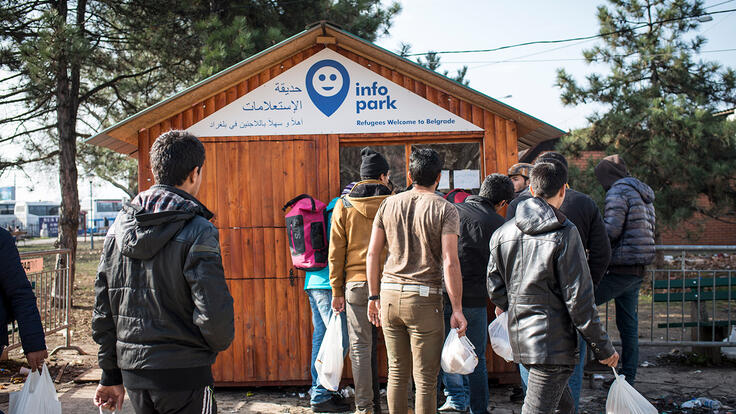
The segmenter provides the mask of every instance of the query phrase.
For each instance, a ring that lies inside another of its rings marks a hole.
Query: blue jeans
[[[456,409],[463,411],[469,408],[471,413],[475,414],[486,413],[489,402],[489,392],[486,362],[487,326],[487,307],[463,307],[463,312],[468,324],[466,334],[468,338],[475,347],[475,351],[478,357],[478,364],[473,373],[468,375],[450,374],[440,372],[441,378],[445,388],[445,394],[451,405]],[[453,309],[447,303],[444,308],[446,336],[450,330],[450,319]]]
[[[319,382],[317,372],[314,365],[316,359],[324,336],[326,331],[326,327],[332,314],[331,304],[332,300],[332,294],[330,289],[308,289],[306,291],[312,312],[312,321],[314,329],[312,339],[311,368],[312,386],[310,404],[317,404],[328,400],[332,397],[333,393],[322,386]],[[343,335],[343,348],[347,354],[348,342],[347,325],[344,311],[341,315]]]
[[[578,333],[579,341],[578,347],[580,352],[580,359],[573,372],[568,382],[574,403],[575,412],[578,412],[579,402],[581,392],[586,358],[587,344],[581,335]]]
[[[616,313],[616,324],[620,335],[622,346],[621,358],[622,364],[621,374],[625,375],[627,382],[634,385],[638,362],[638,309],[639,289],[642,282],[642,277],[634,274],[624,274],[607,272],[595,291],[595,302],[598,307],[612,299],[615,299]]]

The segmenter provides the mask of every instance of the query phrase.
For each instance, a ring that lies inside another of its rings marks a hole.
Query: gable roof
[[[125,154],[134,154],[137,150],[137,134],[139,130],[149,127],[189,108],[193,102],[199,102],[218,93],[247,78],[280,62],[301,51],[320,43],[326,38],[333,38],[339,47],[380,63],[384,66],[442,90],[451,95],[516,122],[517,126],[519,147],[523,149],[531,147],[541,142],[563,136],[565,132],[539,119],[407,59],[327,23],[322,22],[189,87],[182,91],[143,110],[89,138],[87,143],[103,146]]]

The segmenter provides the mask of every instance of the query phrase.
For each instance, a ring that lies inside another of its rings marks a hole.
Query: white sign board
[[[480,188],[480,174],[479,170],[456,170],[453,175],[454,177],[454,185],[456,188],[467,189],[473,189]]]
[[[201,137],[234,136],[352,133],[383,133],[457,131],[481,131],[479,127],[377,74],[330,49],[324,49],[188,128],[189,132]]]

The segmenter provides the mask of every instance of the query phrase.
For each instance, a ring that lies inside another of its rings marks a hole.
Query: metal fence
[[[46,336],[64,330],[66,334],[65,345],[57,347],[51,351],[51,355],[61,350],[69,349],[74,350],[81,354],[85,354],[79,347],[71,345],[70,319],[70,302],[71,294],[69,265],[70,261],[70,249],[60,249],[25,253],[20,254],[21,261],[25,261],[26,274],[34,290],[43,327]],[[16,321],[8,325],[9,341],[8,351],[21,346]]]
[[[647,270],[647,276],[642,284],[638,309],[640,346],[667,346],[671,345],[705,347],[736,346],[736,342],[727,340],[736,322],[736,246],[712,246],[660,245],[656,247],[661,259]],[[614,320],[611,314],[614,310],[610,300],[605,306],[606,328],[608,329],[609,320]]]

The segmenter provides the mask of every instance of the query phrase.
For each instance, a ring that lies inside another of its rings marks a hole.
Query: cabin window
[[[480,143],[442,143],[438,144],[418,144],[412,145],[412,150],[419,148],[429,148],[437,151],[443,162],[442,176],[438,188],[438,190],[446,193],[452,189],[458,188],[465,190],[474,194],[478,194],[482,181],[480,151]]]
[[[395,186],[403,188],[407,186],[407,168],[405,154],[405,147],[402,143],[401,145],[372,145],[350,146],[342,146],[340,149],[340,181],[341,189],[346,187],[349,184],[360,180],[361,150],[366,146],[380,153],[387,159],[390,168],[389,173],[389,177]]]

